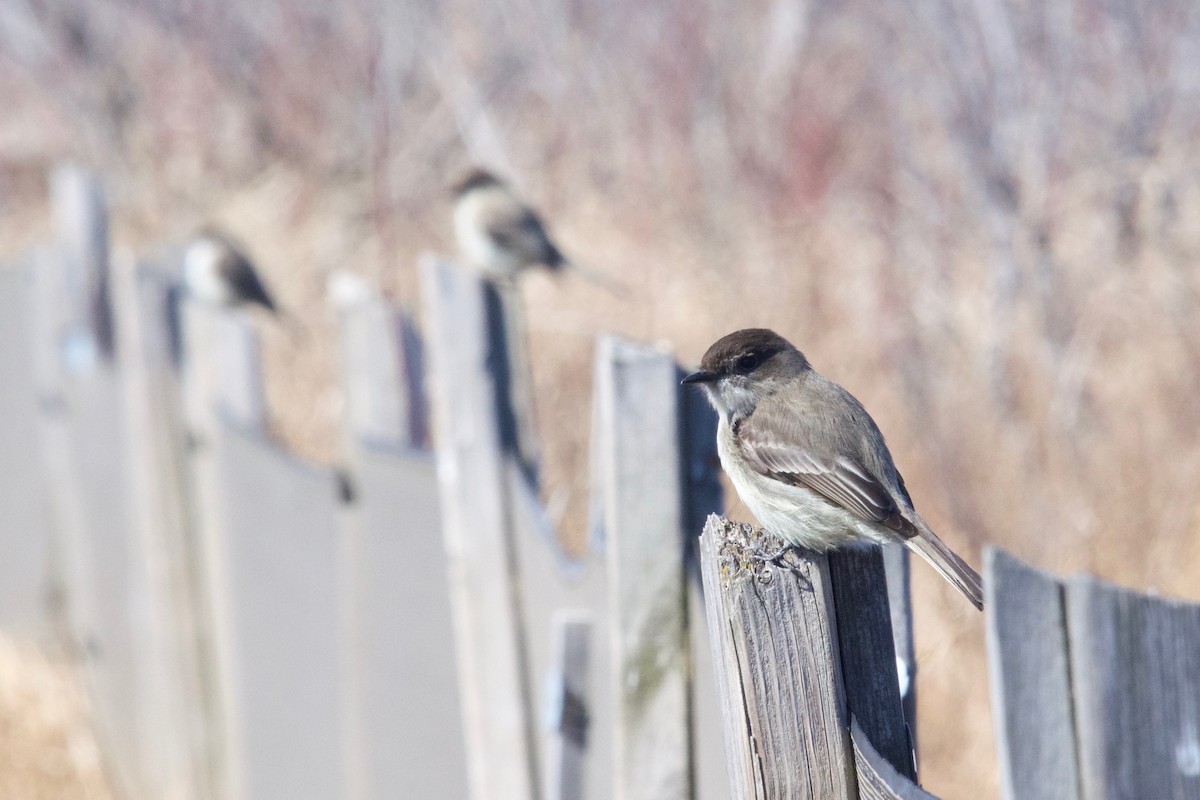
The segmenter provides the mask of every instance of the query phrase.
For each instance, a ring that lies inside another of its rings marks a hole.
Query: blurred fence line
[[[800,558],[793,570],[754,562],[743,528],[707,516],[720,510],[712,414],[700,397],[680,391],[680,368],[665,350],[610,337],[598,341],[595,364],[591,531],[583,554],[566,554],[540,501],[521,316],[515,297],[432,255],[422,262],[424,332],[359,278],[338,274],[329,287],[340,330],[344,463],[336,468],[304,463],[271,441],[255,332],[243,316],[184,298],[178,283],[180,253],[108,259],[103,195],[94,177],[63,167],[53,181],[62,241],[0,272],[0,617],[0,630],[25,637],[66,636],[79,653],[109,771],[123,796],[177,799],[458,797],[544,800],[762,797],[929,798],[914,782],[915,674],[906,558],[890,552]],[[1200,607],[1120,591],[1083,577],[1063,585],[997,553],[987,559],[989,645],[1005,798],[1200,797]]]

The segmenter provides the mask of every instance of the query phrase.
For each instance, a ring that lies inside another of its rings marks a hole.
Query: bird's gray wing
[[[538,263],[553,267],[561,265],[563,258],[550,239],[541,221],[533,211],[515,202],[494,203],[485,210],[483,218],[484,228],[488,236],[500,247],[517,254],[530,263]]]
[[[246,303],[260,304],[273,313],[277,312],[277,306],[249,260],[240,254],[231,253],[220,263],[221,274],[233,289],[236,297]]]
[[[837,437],[813,435],[813,426],[790,409],[763,404],[753,414],[738,425],[736,436],[749,467],[761,474],[786,483],[810,489],[828,501],[865,521],[878,523],[909,537],[915,532],[888,490],[859,459],[838,451],[851,449],[837,447]]]

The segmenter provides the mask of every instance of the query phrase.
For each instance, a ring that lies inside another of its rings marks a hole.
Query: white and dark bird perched
[[[764,527],[792,545],[820,552],[864,544],[902,543],[925,559],[980,610],[983,606],[982,583],[978,574],[942,542],[917,513],[878,426],[855,397],[814,370],[800,350],[770,329],[747,329],[732,333],[715,342],[703,356],[700,370],[684,378],[684,383],[702,385],[718,415],[718,452],[722,465],[744,503]]]
[[[568,261],[550,237],[539,215],[521,200],[505,182],[486,170],[473,169],[451,187],[455,202],[453,217],[456,240],[463,255],[475,268],[493,280],[512,281],[523,271],[540,266],[553,273],[569,270],[612,291],[620,292],[624,289],[605,276],[594,273]]]
[[[242,246],[228,235],[210,227],[201,230],[187,247],[184,257],[183,283],[190,295],[206,303],[228,308],[238,308],[253,305],[261,307],[289,326],[297,333],[303,333],[303,325],[279,306]]]
[[[187,290],[196,298],[211,304],[231,308],[249,305],[259,305],[273,314],[278,314],[278,306],[260,277],[254,265],[241,246],[228,236],[211,228],[205,228],[188,245],[184,258],[184,280]]]

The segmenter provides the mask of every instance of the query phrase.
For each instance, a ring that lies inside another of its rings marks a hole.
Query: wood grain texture
[[[702,534],[701,553],[707,609],[722,706],[728,764],[734,798],[849,800],[858,796],[833,617],[833,599],[826,560],[818,554],[792,551],[787,566],[761,562],[754,555],[779,550],[783,541],[762,531],[713,516]]]
[[[985,602],[989,666],[1002,795],[1011,800],[1075,800],[1081,796],[1076,762],[1076,731],[1073,717],[1066,622],[1061,587],[1056,578],[1028,566],[1001,550],[989,549],[985,552]]]
[[[598,345],[599,381],[597,392],[601,417],[601,463],[603,468],[605,541],[610,590],[610,638],[616,693],[615,798],[690,798],[692,794],[688,718],[690,658],[686,630],[686,603],[683,525],[684,500],[677,373],[673,359],[662,351],[606,336]]]
[[[1200,798],[1200,605],[1152,597],[1116,587],[1086,575],[1067,580],[1066,595],[1071,671],[1082,795],[1087,800],[1115,800],[1119,798],[1160,798],[1178,800]]]
[[[540,790],[533,746],[532,710],[523,627],[518,599],[513,514],[497,407],[498,387],[488,359],[492,356],[483,287],[478,277],[428,255],[421,264],[422,286],[428,326],[443,533],[449,558],[460,680],[468,754],[471,794],[474,799],[535,797]]]
[[[886,760],[897,773],[910,780],[915,780],[915,769],[895,671],[895,656],[886,577],[880,547],[834,551],[827,556],[836,613],[837,635],[842,673],[848,711],[857,721],[874,750]]]
[[[857,781],[860,800],[938,800],[936,798],[896,771],[894,767],[874,749],[870,739],[856,718],[852,717],[851,734],[854,751],[857,774]]]

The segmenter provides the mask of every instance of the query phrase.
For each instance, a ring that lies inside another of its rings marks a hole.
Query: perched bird
[[[210,227],[202,229],[189,245],[184,256],[184,284],[191,295],[205,302],[229,308],[257,305],[268,311],[281,321],[291,326],[296,333],[303,333],[303,325],[280,307],[266,287],[253,264],[240,245],[225,234]]]
[[[862,405],[847,390],[816,372],[798,349],[770,329],[747,329],[732,333],[715,342],[703,356],[700,370],[686,377],[682,383],[702,385],[718,415],[718,453],[723,467],[744,503],[763,525],[792,545],[820,552],[869,543],[902,543],[923,557],[979,609],[983,609],[982,583],[978,574],[943,543],[917,513],[879,429]]]
[[[568,261],[551,239],[539,216],[517,196],[505,182],[483,169],[475,169],[451,187],[455,199],[454,216],[454,229],[459,248],[472,265],[494,280],[510,281],[526,269],[541,266],[552,272],[559,272],[567,269],[615,292],[623,289],[605,276],[594,273]]]

